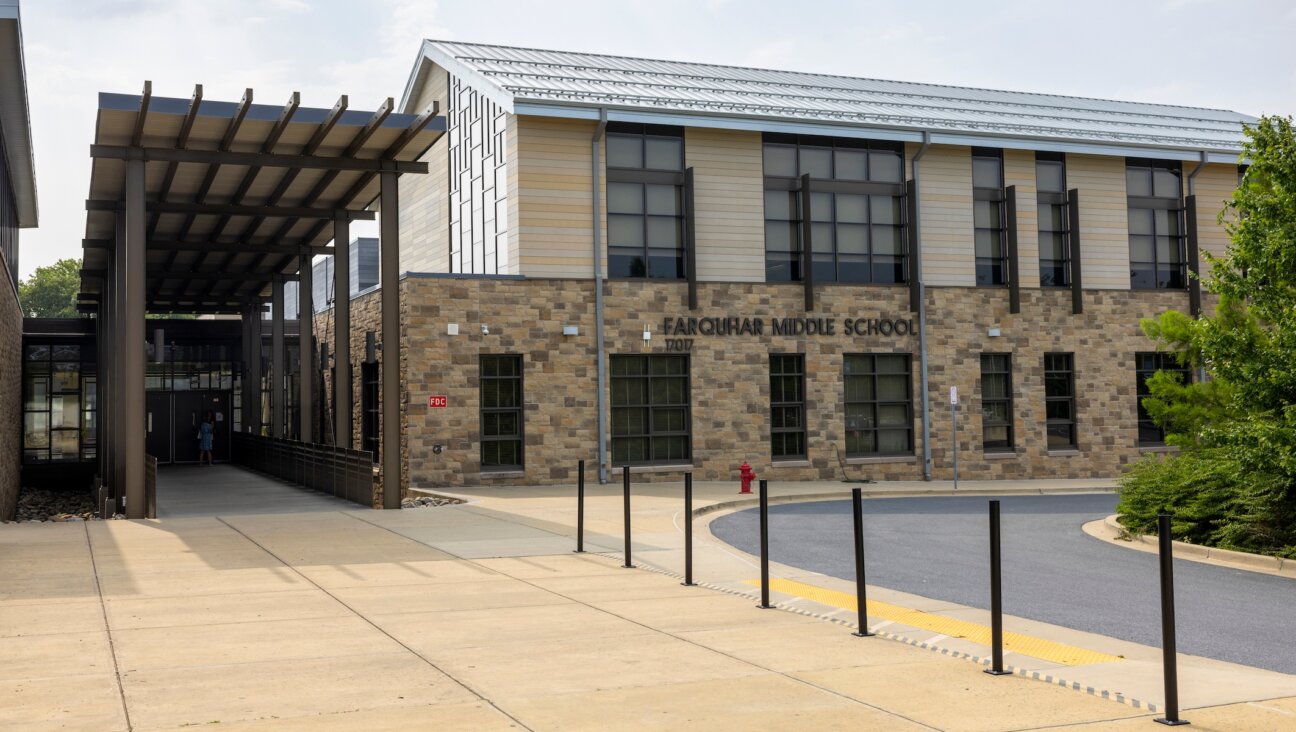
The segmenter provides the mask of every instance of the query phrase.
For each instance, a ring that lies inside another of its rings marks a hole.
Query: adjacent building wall
[[[17,278],[18,230],[17,208],[8,171],[2,131],[0,131],[0,425],[9,425],[0,429],[0,520],[13,519],[20,482],[23,431],[22,398],[22,313],[16,289]]]

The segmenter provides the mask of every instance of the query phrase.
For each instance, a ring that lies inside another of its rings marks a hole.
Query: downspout
[[[926,318],[925,287],[920,266],[915,275],[918,279],[919,295],[919,331],[923,448],[923,480],[928,481],[932,480],[930,399],[928,380],[928,352],[926,334],[927,327]],[[919,179],[919,162],[931,144],[931,133],[924,131],[922,144],[912,159],[911,165],[914,184],[914,194],[919,200],[914,204],[915,220],[911,222],[914,227],[914,241],[921,251],[921,201]]]
[[[1194,179],[1206,166],[1208,159],[1208,153],[1204,150],[1200,152],[1200,160],[1198,164],[1187,178],[1188,196],[1195,196],[1195,184]],[[1198,367],[1197,379],[1199,384],[1205,382],[1207,375],[1204,365]],[[1198,268],[1200,272],[1200,263],[1198,263]]]
[[[592,141],[592,239],[593,243],[592,258],[595,289],[595,320],[597,376],[597,401],[598,479],[600,484],[606,484],[608,480],[607,449],[607,432],[606,357],[604,337],[603,273],[601,265],[602,244],[601,239],[601,148],[607,124],[607,110],[600,108],[599,119]]]

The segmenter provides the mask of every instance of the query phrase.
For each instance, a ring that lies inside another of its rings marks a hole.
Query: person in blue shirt
[[[198,437],[199,441],[200,459],[200,464],[213,465],[213,445],[215,420],[215,416],[212,411],[208,411],[204,417],[203,421],[199,427]]]

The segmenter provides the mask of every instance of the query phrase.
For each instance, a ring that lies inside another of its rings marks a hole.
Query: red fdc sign
[[[431,395],[428,399],[428,408],[446,408],[448,405],[448,400],[446,395]]]

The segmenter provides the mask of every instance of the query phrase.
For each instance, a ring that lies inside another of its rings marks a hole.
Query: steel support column
[[[298,298],[299,310],[298,324],[299,332],[298,387],[298,437],[302,442],[315,443],[313,415],[316,355],[313,334],[313,277],[312,256],[309,249],[304,249],[299,256]]]
[[[122,438],[124,462],[124,483],[127,518],[145,518],[147,513],[145,485],[145,347],[146,241],[147,215],[145,201],[145,163],[142,159],[127,160],[125,187],[125,246],[118,266],[124,265],[125,285],[121,301],[124,306],[120,339],[113,345],[122,349],[124,387],[121,392]]]
[[[383,496],[383,508],[388,509],[400,509],[402,496],[401,410],[401,370],[399,254],[398,177],[395,172],[383,172],[380,176],[380,208],[382,213],[380,227],[381,336],[382,350],[381,381],[381,408],[382,434],[381,451]]]
[[[286,353],[284,337],[284,280],[277,275],[272,282],[272,341],[270,370],[271,378],[271,436],[278,438],[285,438],[285,397],[287,392],[285,376],[286,370]]]
[[[260,428],[262,421],[262,397],[261,393],[262,375],[262,306],[256,303],[249,312],[249,339],[250,355],[246,358],[247,366],[247,382],[244,386],[245,392],[249,392],[247,410],[244,415],[245,431],[260,435]]]
[[[334,347],[334,424],[335,444],[349,449],[353,448],[352,439],[352,388],[350,334],[351,329],[350,312],[350,289],[349,218],[344,214],[339,214],[334,221]]]

